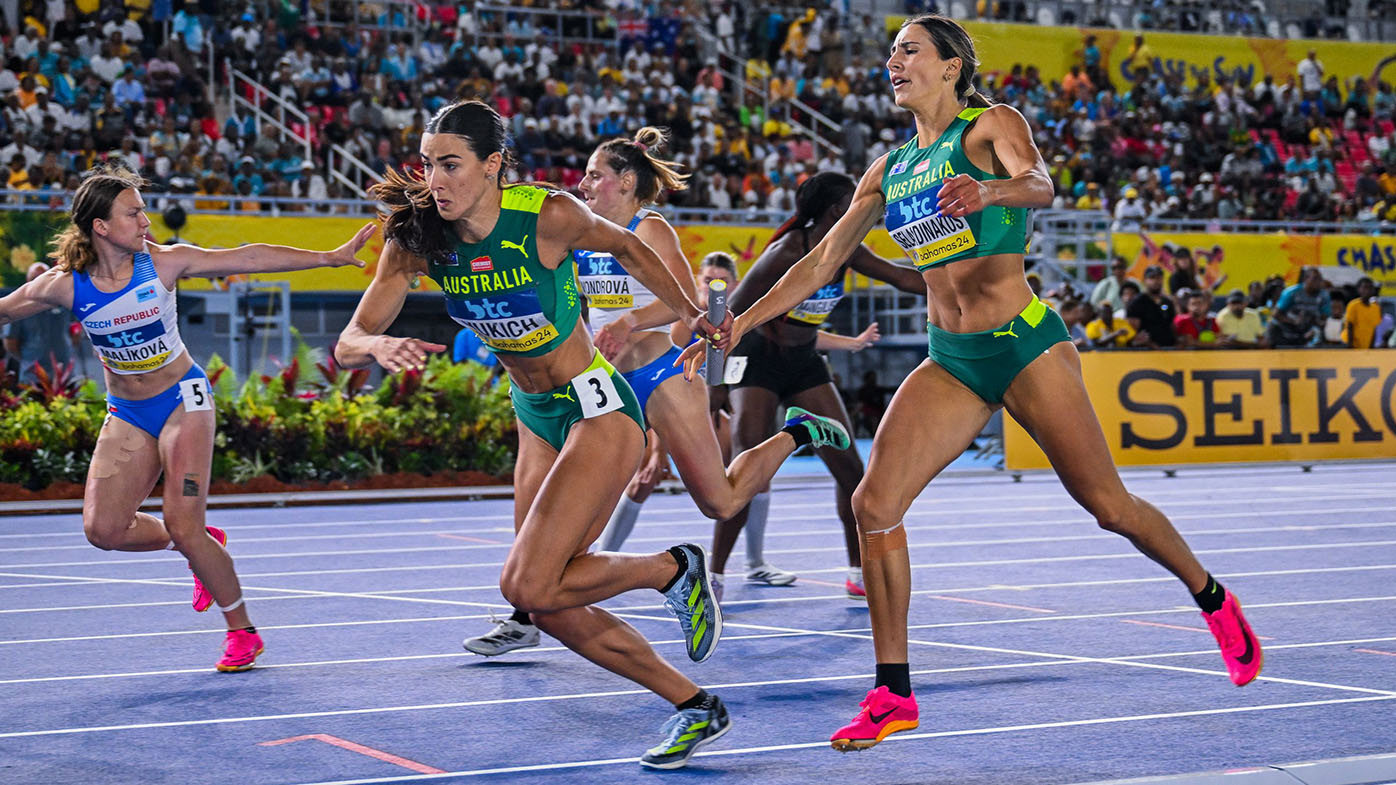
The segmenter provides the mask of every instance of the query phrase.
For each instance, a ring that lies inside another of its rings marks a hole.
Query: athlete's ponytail
[[[95,220],[110,220],[115,199],[127,189],[139,189],[145,186],[145,181],[134,173],[124,168],[103,166],[92,170],[74,193],[71,210],[71,223],[53,241],[55,247],[50,257],[60,270],[84,272],[98,261],[93,239],[92,228]]]
[[[632,171],[636,177],[635,198],[643,204],[652,203],[657,198],[661,190],[675,191],[684,190],[689,175],[679,171],[679,162],[660,158],[658,154],[668,139],[663,129],[647,126],[640,129],[631,141],[618,138],[607,141],[598,147],[606,162],[619,176]]]
[[[386,206],[386,213],[380,213],[384,223],[383,236],[413,255],[429,260],[443,256],[454,246],[453,234],[449,223],[442,218],[422,174],[415,170],[398,170],[390,166],[384,173],[384,179],[368,188],[368,194]]]

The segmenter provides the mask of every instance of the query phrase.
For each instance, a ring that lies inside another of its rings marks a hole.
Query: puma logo
[[[511,241],[503,240],[500,245],[502,250],[513,249],[519,252],[527,259],[528,255],[523,243],[526,243],[529,235],[525,235],[519,243],[515,243]]]
[[[946,141],[941,144],[941,148],[946,148],[953,149],[953,142],[949,141]]]
[[[1015,338],[1019,338],[1013,330],[1012,324],[1010,324],[1008,329],[1000,331],[993,331],[992,337],[998,338],[996,337],[1010,336]]]
[[[561,399],[568,400],[576,404],[576,400],[572,396],[570,388],[565,391],[560,393],[558,392],[553,392],[552,397],[556,399]]]

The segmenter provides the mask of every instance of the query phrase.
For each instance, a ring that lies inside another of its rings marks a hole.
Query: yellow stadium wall
[[[252,217],[233,215],[192,215],[180,233],[181,239],[208,248],[232,247],[252,242],[292,245],[319,250],[331,250],[348,240],[365,222],[364,218],[332,217]],[[687,257],[695,266],[708,252],[725,251],[737,259],[740,273],[744,275],[774,232],[774,227],[748,227],[721,225],[684,225],[675,227]],[[362,291],[372,279],[376,261],[383,247],[381,236],[376,234],[359,256],[369,264],[365,269],[344,268],[251,276],[258,280],[287,280],[300,291]],[[867,243],[876,253],[889,258],[900,258],[904,256],[885,231],[879,229],[870,234]],[[173,235],[158,214],[152,214],[152,234],[163,241]],[[213,285],[204,279],[182,283],[188,289],[209,289]],[[436,290],[435,284],[425,277],[421,282],[422,290]],[[867,286],[867,281],[861,276],[854,276],[853,286]]]
[[[1396,54],[1396,45],[1389,43],[1353,43],[1337,41],[1252,38],[1145,31],[1145,43],[1155,54],[1155,70],[1187,76],[1184,82],[1191,84],[1200,72],[1209,72],[1214,84],[1218,75],[1233,77],[1244,74],[1254,84],[1270,74],[1281,85],[1313,48],[1327,73],[1343,81],[1356,76],[1373,79],[1382,60]],[[1072,64],[1080,62],[1085,36],[1096,35],[1103,66],[1116,84],[1128,84],[1131,75],[1123,73],[1122,64],[1130,49],[1135,32],[1127,30],[1045,26],[971,21],[961,21],[975,42],[983,73],[1006,72],[1015,64],[1037,65],[1044,82],[1062,79]],[[898,29],[906,17],[888,17],[889,33]]]
[[[1194,463],[1396,458],[1396,352],[1377,350],[1310,350],[1220,351],[1090,352],[1082,355],[1085,383],[1116,465],[1173,465]],[[1005,416],[1005,465],[1009,470],[1050,468],[1045,456],[1019,424]]]
[[[1131,263],[1130,274],[1140,280],[1145,268],[1156,260],[1154,248],[1170,243],[1191,249],[1200,266],[1204,283],[1224,292],[1234,288],[1245,290],[1251,281],[1263,281],[1271,275],[1280,275],[1290,283],[1297,282],[1302,266],[1348,267],[1374,279],[1390,294],[1396,286],[1396,236],[1287,234],[1231,235],[1200,233],[1140,233],[1114,235],[1114,251]],[[1227,276],[1220,286],[1215,286],[1223,273]]]

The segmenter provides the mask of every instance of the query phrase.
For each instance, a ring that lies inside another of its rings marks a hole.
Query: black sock
[[[676,705],[677,710],[682,710],[700,708],[706,710],[714,708],[716,698],[701,687],[698,692],[692,697],[685,701]]]
[[[511,621],[519,624],[532,625],[529,613],[515,609],[510,618]]]
[[[673,578],[660,589],[661,594],[669,591],[687,571],[689,567],[689,563],[687,553],[677,545],[668,549],[668,552],[676,558],[677,566],[677,570]]]
[[[803,446],[811,444],[812,440],[812,436],[809,429],[802,424],[796,424],[783,427],[781,431],[792,436],[796,444],[797,449]]]
[[[894,694],[904,697],[910,697],[912,693],[908,663],[893,663],[889,664],[877,663],[876,668],[875,688],[885,686]]]
[[[241,629],[250,634],[256,634],[256,628],[253,626],[249,626]]]
[[[1225,589],[1208,573],[1206,584],[1201,592],[1193,595],[1194,600],[1202,611],[1209,614],[1220,610],[1224,602],[1226,594]]]

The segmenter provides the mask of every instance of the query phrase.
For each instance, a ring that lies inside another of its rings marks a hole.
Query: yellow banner
[[[1173,268],[1171,246],[1188,248],[1198,263],[1201,281],[1222,294],[1234,288],[1245,290],[1252,281],[1263,281],[1271,275],[1280,275],[1289,283],[1296,283],[1303,266],[1323,266],[1326,279],[1334,283],[1349,283],[1363,275],[1369,276],[1391,292],[1396,285],[1396,236],[1267,234],[1263,235],[1188,233],[1139,233],[1113,235],[1115,252],[1131,263],[1129,275],[1140,280],[1146,267],[1158,263],[1170,272]]]
[[[1213,85],[1221,75],[1233,80],[1240,77],[1254,85],[1270,74],[1280,85],[1296,73],[1296,67],[1312,48],[1325,69],[1325,76],[1337,76],[1341,83],[1359,75],[1374,84],[1387,65],[1384,59],[1396,54],[1396,47],[1389,43],[1354,43],[1339,41],[1259,38],[1152,32],[1144,33],[1150,72],[1182,76],[1186,84],[1194,84],[1201,73],[1207,73]],[[1094,35],[1102,57],[1102,66],[1117,85],[1127,85],[1135,80],[1130,70],[1140,63],[1124,64],[1133,43],[1135,32],[1107,29],[1029,25],[960,20],[974,40],[983,74],[1008,73],[1014,64],[1037,65],[1044,83],[1064,77],[1073,63],[1081,63],[1085,36]],[[906,17],[888,17],[889,33],[898,29]],[[1392,82],[1391,73],[1383,77]]]
[[[270,217],[231,215],[191,215],[179,234],[182,239],[202,247],[225,248],[256,242],[294,246],[316,250],[332,250],[347,241],[369,219],[341,217]],[[695,267],[708,252],[723,251],[736,257],[740,273],[744,275],[765,247],[774,231],[773,227],[689,224],[674,226],[686,256]],[[317,269],[292,273],[261,274],[250,276],[256,280],[286,280],[298,291],[362,291],[372,279],[383,243],[380,233],[375,235],[359,256],[368,263],[366,268]],[[876,229],[868,236],[866,243],[879,255],[892,260],[905,260],[905,255],[884,229]],[[151,213],[152,234],[163,241],[173,236],[160,215]],[[180,284],[189,289],[209,289],[213,285],[205,280],[192,280]],[[851,275],[853,288],[867,286],[869,282],[863,276]],[[424,277],[421,281],[422,290],[438,290],[435,283]]]
[[[1396,458],[1396,351],[1332,350],[1089,352],[1082,355],[1084,378],[1116,465],[1164,465],[1217,462],[1256,462]],[[1009,470],[1050,468],[1046,457],[1019,424],[1005,416],[1005,465]]]

